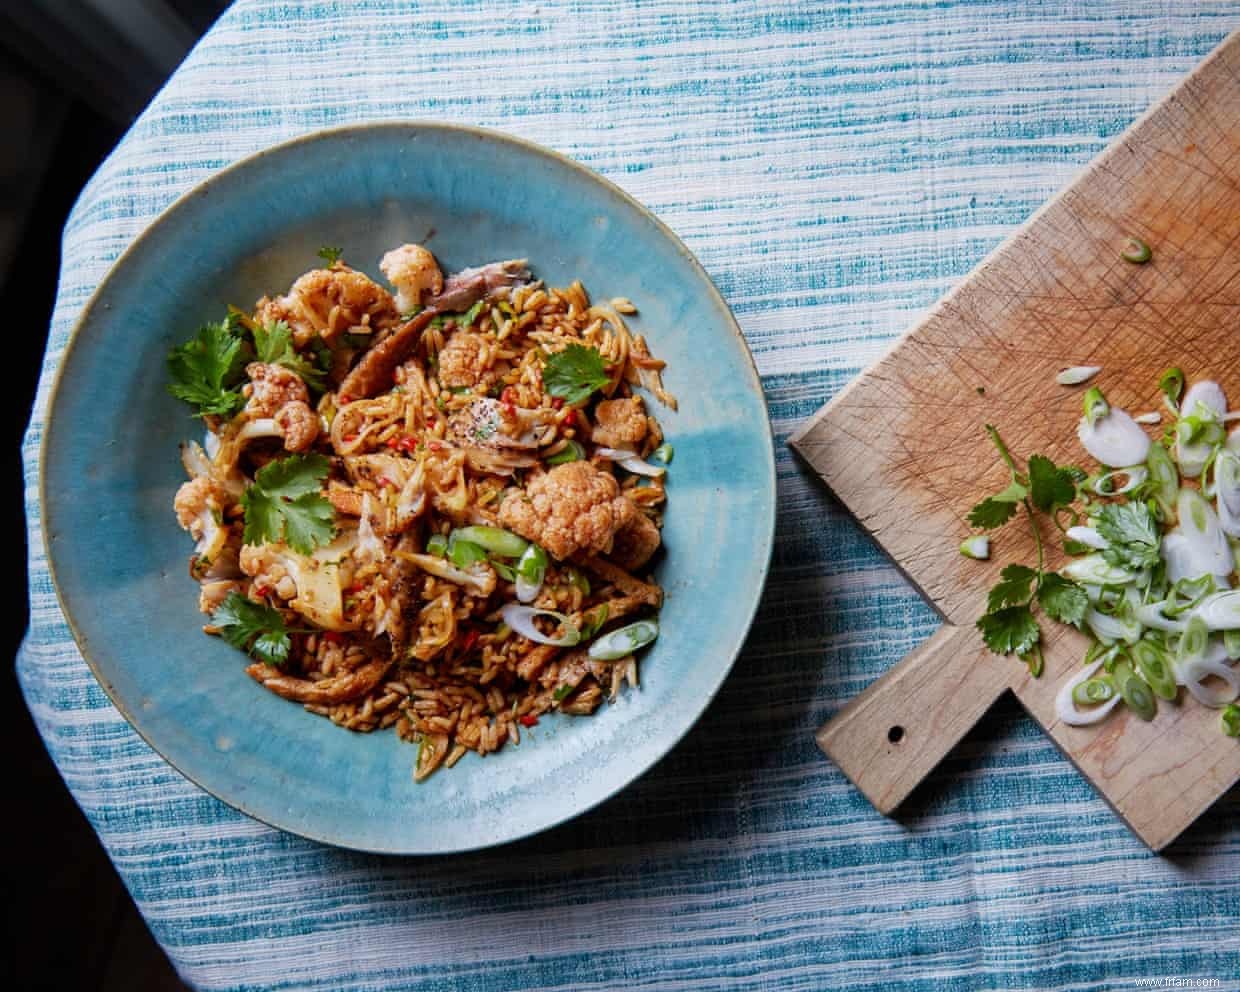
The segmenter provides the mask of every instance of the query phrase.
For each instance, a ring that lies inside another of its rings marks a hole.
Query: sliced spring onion
[[[575,440],[569,440],[563,449],[544,459],[548,465],[559,465],[581,460],[586,457],[585,447]]]
[[[1154,489],[1154,497],[1164,512],[1169,514],[1176,503],[1180,486],[1179,472],[1165,446],[1160,443],[1152,443],[1147,454],[1146,464]]]
[[[489,563],[499,576],[507,582],[517,582],[517,573],[510,565],[494,558],[488,558]]]
[[[1178,405],[1185,386],[1185,377],[1183,371],[1178,367],[1170,367],[1160,377],[1158,384],[1159,388],[1173,409],[1178,409]]]
[[[659,629],[656,620],[641,620],[610,632],[594,641],[589,648],[589,656],[597,660],[617,660],[651,643],[658,637]]]
[[[1077,525],[1068,528],[1065,534],[1071,540],[1092,549],[1103,550],[1109,547],[1109,543],[1100,534],[1095,528],[1081,525]]]
[[[464,569],[477,562],[485,562],[487,558],[487,551],[479,545],[465,540],[455,539],[449,542],[448,549],[448,556],[452,563],[459,568]]]
[[[1168,602],[1164,600],[1139,606],[1134,612],[1135,619],[1145,627],[1172,633],[1183,633],[1187,624],[1187,620],[1178,620],[1167,617],[1163,611]]]
[[[1156,411],[1150,411],[1133,416],[1134,422],[1144,425],[1152,425],[1161,423],[1162,418],[1160,413]]]
[[[1103,661],[1100,659],[1088,665],[1080,672],[1061,687],[1056,698],[1056,714],[1061,723],[1073,726],[1082,726],[1095,723],[1106,717],[1122,699],[1118,694],[1114,694],[1108,699],[1089,709],[1080,709],[1074,697],[1077,686],[1092,680],[1097,672],[1103,667]]]
[[[1110,411],[1110,406],[1101,390],[1097,387],[1092,387],[1084,394],[1083,402],[1084,417],[1091,427],[1096,426],[1098,421],[1107,415]]]
[[[964,556],[976,560],[989,560],[990,546],[989,538],[983,535],[968,537],[960,544],[960,553]]]
[[[674,448],[672,444],[664,442],[655,449],[650,456],[651,460],[658,462],[664,465],[670,465],[674,457]]]
[[[1168,578],[1174,582],[1184,579],[1195,579],[1203,575],[1227,576],[1234,570],[1234,558],[1217,514],[1197,490],[1185,487],[1181,490],[1177,500],[1177,512],[1179,527],[1165,536],[1163,542]]]
[[[1091,488],[1099,495],[1118,495],[1125,494],[1143,484],[1149,476],[1148,469],[1143,465],[1124,468],[1117,468],[1103,473],[1093,479]],[[1126,477],[1126,481],[1120,486],[1115,486],[1115,480],[1120,477]]]
[[[1071,562],[1060,571],[1063,575],[1080,583],[1104,586],[1122,586],[1136,581],[1138,574],[1108,563],[1102,554],[1093,554]]]
[[[1224,709],[1221,715],[1221,724],[1224,732],[1227,736],[1234,737],[1240,737],[1240,707],[1234,704],[1228,704]]]
[[[1120,256],[1125,260],[1134,264],[1145,264],[1152,258],[1152,251],[1149,245],[1143,240],[1134,236],[1129,238]]]
[[[449,542],[445,536],[439,533],[433,533],[427,540],[425,549],[426,553],[438,557],[445,557],[448,551],[448,546]]]
[[[597,447],[594,452],[596,456],[615,462],[628,471],[634,474],[650,477],[660,477],[666,473],[666,467],[654,465],[637,457],[636,452],[606,447]]]
[[[1227,400],[1221,388],[1215,381],[1203,380],[1191,386],[1184,396],[1180,409],[1181,417],[1176,426],[1175,439],[1176,457],[1183,475],[1189,478],[1199,477],[1213,456],[1216,445],[1222,441],[1222,420],[1227,412]]]
[[[554,646],[572,646],[580,642],[580,631],[568,616],[554,611],[537,609],[530,606],[514,603],[504,605],[501,612],[504,622],[516,633],[536,643]],[[559,622],[564,633],[557,637],[550,637],[542,633],[533,623],[534,619],[540,616],[549,617]]]
[[[1141,637],[1141,624],[1134,618],[1126,619],[1102,613],[1095,609],[1089,609],[1085,615],[1085,622],[1101,643],[1109,645],[1121,641],[1134,645]]]
[[[1183,633],[1179,641],[1175,657],[1177,675],[1182,667],[1204,658],[1209,647],[1209,629],[1199,617],[1193,616],[1187,622]]]
[[[1088,453],[1108,468],[1121,468],[1145,462],[1151,444],[1149,436],[1125,411],[1113,408],[1092,420],[1087,403],[1087,412],[1078,425],[1078,437]]]
[[[1229,438],[1228,447],[1219,452],[1214,463],[1214,482],[1217,512],[1223,530],[1229,537],[1240,538],[1240,455],[1231,449],[1231,442]],[[1232,437],[1238,434],[1234,431]]]
[[[568,567],[563,573],[569,585],[579,590],[583,597],[589,597],[591,590],[591,586],[589,580],[584,573],[574,567]]]
[[[1074,687],[1072,694],[1072,700],[1079,705],[1096,705],[1107,701],[1115,696],[1115,687],[1108,678],[1092,678]]]
[[[1142,639],[1132,646],[1130,653],[1142,677],[1158,697],[1172,701],[1177,695],[1177,686],[1174,672],[1161,648],[1148,639]]]
[[[1120,683],[1120,693],[1126,704],[1137,716],[1146,721],[1152,720],[1156,714],[1157,704],[1151,687],[1143,680],[1135,674],[1127,674]]]
[[[1208,595],[1198,603],[1193,612],[1205,625],[1210,631],[1233,630],[1240,630],[1240,590],[1229,590]]]
[[[1222,640],[1223,648],[1229,660],[1240,660],[1240,630],[1226,630],[1222,632]]]
[[[548,564],[548,558],[544,550],[537,544],[530,542],[516,564],[516,593],[519,601],[523,603],[532,602],[538,595],[542,588]]]
[[[492,553],[505,557],[517,558],[523,554],[529,544],[526,540],[511,532],[497,527],[476,525],[457,529],[452,533],[453,542],[464,541],[474,544]]]
[[[1101,366],[1074,366],[1061,370],[1056,377],[1056,382],[1061,385],[1070,386],[1084,383],[1101,371]]]

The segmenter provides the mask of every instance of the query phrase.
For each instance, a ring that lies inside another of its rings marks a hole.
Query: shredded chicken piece
[[[611,448],[634,449],[645,438],[647,431],[647,420],[641,397],[599,401],[595,410],[595,424],[592,434],[593,443]]]
[[[379,267],[389,281],[398,291],[395,303],[400,313],[406,313],[423,303],[426,296],[441,293],[444,283],[442,273],[432,253],[422,246],[414,244],[406,244],[387,252],[380,261]]]
[[[390,659],[374,659],[352,671],[318,681],[312,681],[279,674],[276,670],[262,663],[256,663],[247,667],[246,672],[266,688],[283,698],[306,704],[321,705],[335,705],[359,698],[381,684],[392,663]]]
[[[582,564],[585,568],[618,588],[626,597],[650,606],[659,607],[662,601],[662,590],[657,586],[641,581],[619,566],[598,557],[592,557],[584,560]],[[609,621],[615,618],[609,615]]]
[[[656,552],[661,543],[661,535],[659,529],[651,519],[641,512],[635,512],[631,519],[617,531],[609,558],[623,569],[632,572],[644,566]]]
[[[636,511],[632,503],[621,495],[615,478],[584,460],[555,467],[529,481],[525,491],[510,494],[500,506],[499,517],[502,525],[524,537],[539,544],[558,560],[565,560],[581,552],[604,553],[610,551],[616,531],[627,523]]]

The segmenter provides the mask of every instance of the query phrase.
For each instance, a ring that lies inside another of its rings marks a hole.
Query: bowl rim
[[[450,122],[411,118],[352,123],[312,130],[245,155],[212,173],[175,198],[152,219],[117,257],[88,298],[69,333],[47,396],[37,465],[40,530],[48,572],[58,604],[76,648],[112,704],[143,742],[187,781],[225,805],[269,827],[328,846],[371,854],[417,857],[460,854],[500,847],[537,835],[576,819],[621,793],[669,755],[697,725],[726,680],[749,637],[764,592],[773,555],[777,505],[776,470],[772,426],[761,380],[752,352],[725,298],[700,262],[677,235],[647,207],[609,179],[560,152],[524,138],[500,130]],[[385,847],[357,844],[277,822],[277,818],[254,812],[243,799],[221,795],[198,780],[164,752],[145,732],[96,663],[57,576],[57,568],[49,537],[50,519],[47,486],[48,453],[58,433],[55,412],[66,371],[83,331],[117,274],[148,238],[175,222],[182,210],[206,197],[220,182],[270,156],[287,154],[300,146],[374,131],[435,132],[468,136],[548,159],[574,172],[636,212],[668,242],[696,274],[748,362],[749,384],[761,401],[766,432],[764,468],[766,521],[760,532],[766,551],[758,564],[756,592],[744,618],[744,632],[705,691],[697,714],[649,760],[641,763],[609,789],[565,815],[555,815],[546,822],[498,840],[467,842],[433,850],[412,850],[400,845]]]

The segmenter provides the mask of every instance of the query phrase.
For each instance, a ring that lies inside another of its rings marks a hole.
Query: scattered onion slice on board
[[[1071,540],[1095,549],[1104,550],[1109,547],[1109,543],[1095,528],[1082,525],[1075,525],[1067,529],[1065,536]]]
[[[1180,407],[1181,416],[1204,416],[1222,422],[1227,414],[1227,400],[1220,386],[1212,380],[1203,380],[1194,384],[1185,395]],[[1190,444],[1183,444],[1177,435],[1175,455],[1183,476],[1195,478],[1201,475],[1214,451],[1214,445],[1200,441]]]
[[[1056,377],[1057,384],[1068,386],[1081,384],[1089,380],[1101,370],[1101,366],[1074,366],[1061,370]]]
[[[1098,722],[1107,716],[1123,699],[1118,692],[1109,700],[1095,707],[1083,709],[1078,706],[1073,697],[1075,687],[1091,679],[1104,663],[1099,659],[1062,685],[1056,697],[1056,714],[1061,723],[1073,726],[1084,726]]]
[[[1182,488],[1177,499],[1178,527],[1163,538],[1163,553],[1168,566],[1168,577],[1173,583],[1182,579],[1195,579],[1207,574],[1225,578],[1234,570],[1235,564],[1231,549],[1218,516],[1210,505],[1196,489]]]
[[[1233,449],[1230,437],[1226,448],[1219,452],[1214,467],[1214,477],[1217,512],[1223,531],[1230,537],[1240,538],[1240,455]],[[1240,432],[1233,432],[1232,437],[1236,437]]]
[[[1091,425],[1088,418],[1082,418],[1078,427],[1078,437],[1088,453],[1105,466],[1118,469],[1143,463],[1146,459],[1151,443],[1149,435],[1124,411],[1112,407],[1109,412]]]
[[[1200,618],[1211,631],[1232,630],[1240,629],[1240,590],[1226,590],[1206,597],[1193,610],[1194,615]]]

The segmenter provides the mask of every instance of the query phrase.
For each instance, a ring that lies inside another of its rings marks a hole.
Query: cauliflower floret
[[[355,626],[345,620],[343,609],[343,588],[350,582],[353,568],[352,555],[357,543],[356,530],[342,529],[339,535],[329,544],[316,549],[311,555],[301,555],[281,544],[247,545],[242,548],[240,556],[240,570],[253,578],[253,587],[261,596],[273,592],[290,607],[320,627],[331,630],[348,630]]]
[[[199,607],[201,612],[210,615],[221,606],[231,592],[244,593],[244,583],[239,581],[226,579],[220,580],[203,581],[200,586]]]
[[[227,491],[207,476],[200,476],[183,484],[178,490],[174,499],[174,509],[179,525],[191,534],[195,541],[202,541],[207,534],[220,526],[218,518],[229,503]]]
[[[439,294],[443,289],[443,275],[433,255],[424,247],[413,244],[405,244],[386,253],[378,265],[390,283],[397,288],[396,306],[400,313],[406,313],[424,302],[426,297]]]
[[[557,559],[564,560],[582,551],[593,554],[610,551],[616,531],[626,525],[637,511],[631,501],[620,495],[619,487],[613,476],[583,460],[554,467],[548,472],[530,480],[524,493],[511,494],[500,506],[499,517],[501,525],[539,544]]]
[[[299,375],[283,366],[253,361],[246,366],[246,373],[250,380],[242,389],[242,394],[247,397],[246,411],[263,418],[272,417],[288,403],[299,402],[308,406],[310,399],[306,384]]]
[[[295,345],[302,348],[317,334],[329,342],[339,335],[359,328],[364,331],[377,330],[394,322],[398,315],[391,295],[363,273],[344,267],[329,269],[317,269],[306,273],[296,280],[286,295],[273,300],[265,297],[257,303],[255,319],[264,324],[283,321],[291,328]]]
[[[318,436],[320,428],[320,417],[307,403],[293,402],[285,405],[276,413],[275,422],[283,437],[286,450],[293,452],[304,451],[314,443]]]
[[[494,349],[483,335],[465,331],[457,331],[450,336],[438,357],[438,378],[442,386],[450,388],[471,388],[481,386],[484,390],[489,388],[497,381],[498,373],[491,367],[494,356]]]
[[[661,535],[658,527],[645,515],[636,509],[629,522],[616,532],[612,550],[608,558],[630,572],[636,571],[647,563],[661,544]]]
[[[297,587],[296,580],[290,572],[288,559],[272,545],[244,545],[240,554],[240,567],[245,574],[252,577],[255,589],[262,595],[272,591],[282,600],[291,600],[297,596]]]
[[[595,426],[592,433],[592,439],[596,444],[613,448],[634,449],[645,438],[647,431],[647,421],[641,397],[633,397],[624,399],[604,400],[599,402],[595,410]]]

